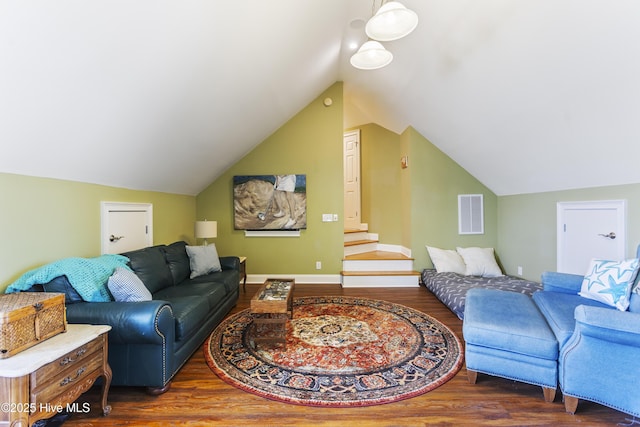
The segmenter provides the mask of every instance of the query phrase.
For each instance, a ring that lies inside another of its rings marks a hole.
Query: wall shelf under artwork
[[[245,230],[245,237],[300,237],[300,230]]]

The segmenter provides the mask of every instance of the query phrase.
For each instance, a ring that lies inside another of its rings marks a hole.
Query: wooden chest
[[[7,358],[29,348],[42,341],[66,331],[66,315],[64,294],[60,293],[28,292],[21,292],[17,293],[0,295],[0,359]]]

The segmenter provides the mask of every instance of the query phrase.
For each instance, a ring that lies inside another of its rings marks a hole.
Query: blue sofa
[[[585,276],[545,271],[542,275],[543,290],[533,294],[532,298],[512,292],[482,289],[472,289],[467,293],[463,329],[467,369],[470,382],[475,383],[477,371],[542,386],[547,400],[552,401],[558,383],[563,394],[566,412],[575,413],[580,398],[595,402],[635,416],[640,416],[640,369],[638,365],[640,358],[640,294],[633,292],[630,297],[628,310],[623,311],[611,306],[579,295]],[[640,257],[640,245],[636,256]]]
[[[192,278],[186,242],[180,241],[167,245],[158,245],[124,253],[129,260],[127,264],[151,294],[151,300],[131,302],[116,301],[104,302],[90,302],[83,300],[70,284],[65,275],[46,283],[34,286],[31,291],[63,292],[66,296],[67,322],[72,323],[106,324],[112,327],[108,335],[108,358],[113,374],[111,385],[146,387],[150,394],[162,394],[170,388],[172,378],[236,304],[239,296],[239,258],[234,256],[219,257],[222,270]]]

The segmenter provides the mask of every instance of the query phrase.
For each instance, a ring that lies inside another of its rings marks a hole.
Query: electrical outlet
[[[321,261],[316,261],[316,269],[319,270],[322,268],[322,264]]]
[[[517,269],[517,274],[520,276],[522,276],[523,272],[523,268],[520,266],[518,266]]]

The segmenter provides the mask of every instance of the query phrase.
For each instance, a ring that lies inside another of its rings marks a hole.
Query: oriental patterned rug
[[[405,306],[383,301],[348,297],[306,297],[294,299],[294,315],[286,326],[286,346],[255,346],[253,339],[256,329],[251,327],[253,318],[248,308],[227,318],[216,328],[205,344],[205,358],[210,368],[224,381],[242,390],[270,399],[293,404],[332,407],[368,406],[389,403],[421,395],[442,385],[454,376],[461,367],[463,359],[461,342],[451,330],[431,316]]]

